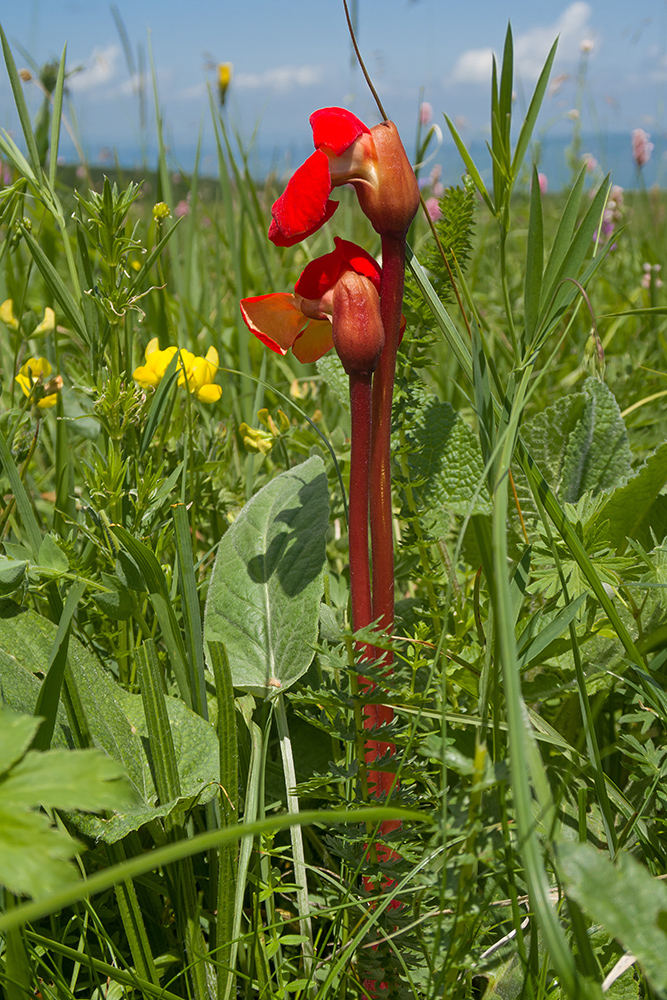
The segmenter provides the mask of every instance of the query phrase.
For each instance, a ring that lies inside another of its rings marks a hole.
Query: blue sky
[[[583,41],[592,42],[583,112],[585,130],[625,133],[642,126],[657,138],[665,132],[665,96],[667,92],[667,0],[571,0],[567,2],[536,0],[358,0],[359,44],[390,116],[395,119],[411,147],[421,87],[439,122],[443,110],[458,122],[466,139],[481,137],[489,122],[490,52],[501,52],[508,18],[515,36],[518,101],[529,94],[553,39],[560,33],[559,53],[552,78],[556,81],[545,103],[542,125],[567,131]],[[231,61],[235,72],[228,100],[230,118],[247,137],[258,124],[260,144],[278,151],[289,145],[299,149],[309,142],[308,113],[319,106],[347,105],[371,125],[378,117],[359,71],[351,71],[349,39],[340,0],[192,0],[188,8],[171,0],[116,0],[136,60],[152,46],[161,103],[176,158],[194,145],[202,121],[208,117],[206,83],[215,80],[209,64]],[[19,45],[39,64],[58,55],[67,40],[69,68],[82,67],[70,80],[70,98],[85,148],[94,161],[101,147],[118,146],[125,151],[139,142],[137,81],[131,78],[110,6],[97,0],[22,0],[4,7],[1,20],[19,66],[28,65]],[[0,126],[17,129],[5,72],[0,71]],[[36,108],[39,96],[34,85],[26,84],[26,94]]]

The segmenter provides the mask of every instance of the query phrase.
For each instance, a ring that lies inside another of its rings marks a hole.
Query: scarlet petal
[[[313,132],[314,146],[318,148],[325,146],[333,151],[336,156],[340,156],[358,137],[365,133],[369,133],[370,129],[352,113],[342,108],[333,107],[331,108],[324,108],[314,112],[309,119]]]
[[[379,293],[381,277],[381,269],[373,257],[355,243],[334,237],[335,250],[310,262],[299,277],[294,291],[305,299],[318,300],[335,285],[343,270],[351,269],[357,273],[370,279]]]
[[[334,241],[337,250],[341,255],[344,261],[357,273],[370,279],[374,285],[379,295],[382,272],[378,263],[369,253],[354,243],[335,236]]]
[[[269,239],[279,246],[291,246],[310,235],[322,226],[333,214],[339,204],[328,199],[332,188],[328,157],[320,150],[316,150],[292,176],[283,194],[277,199],[272,208],[273,221],[269,230]]]
[[[294,295],[287,293],[275,293],[241,300],[240,305],[243,318],[250,331],[269,348],[278,354],[285,355],[292,346],[307,323],[307,319],[294,304]]]
[[[326,320],[311,320],[303,331],[297,338],[292,347],[292,352],[297,359],[303,363],[311,363],[317,360],[333,347],[332,328],[331,323]]]

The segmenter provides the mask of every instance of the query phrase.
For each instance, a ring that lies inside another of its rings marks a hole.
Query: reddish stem
[[[370,625],[372,619],[368,534],[371,425],[371,394],[372,374],[350,374],[351,434],[350,481],[349,494],[349,560],[352,618],[354,630]]]
[[[390,452],[392,405],[397,352],[399,342],[405,266],[405,240],[383,235],[382,247],[381,312],[385,336],[385,345],[374,377],[372,409],[371,484],[372,498],[370,508],[373,572],[372,614],[385,630],[391,631],[394,620],[394,574]],[[386,662],[392,662],[389,655]]]
[[[385,630],[392,632],[394,620],[394,570],[391,480],[391,416],[397,352],[399,342],[405,266],[405,240],[385,235],[382,239],[382,257],[381,312],[385,336],[385,345],[374,377],[372,408],[371,475],[370,517],[373,573],[372,616]],[[394,717],[393,709],[387,705],[375,704],[365,707],[365,727],[370,729],[389,723]],[[374,795],[390,792],[394,779],[393,775],[383,772],[369,771],[369,785],[374,785]],[[394,752],[394,745],[386,742],[369,740],[366,744],[366,760],[369,764],[389,751]],[[381,832],[385,834],[399,825],[396,821],[381,824]],[[384,662],[390,667],[393,655],[387,653]]]

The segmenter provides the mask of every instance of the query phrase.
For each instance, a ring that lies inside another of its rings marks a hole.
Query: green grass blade
[[[562,214],[545,269],[542,286],[542,294],[540,302],[540,309],[543,310],[546,305],[550,301],[557,282],[556,275],[560,273],[562,265],[569,248],[576,223],[586,174],[585,165],[580,172],[573,186]]]
[[[519,134],[512,162],[512,175],[516,177],[524,160],[546,91],[558,44],[557,38],[550,51],[537,83]]]
[[[559,266],[553,275],[550,288],[547,284],[547,277],[545,273],[544,287],[548,288],[545,301],[549,303],[548,315],[559,311],[562,307],[563,299],[567,292],[574,294],[573,289],[558,288],[559,283],[568,277],[576,277],[592,245],[595,230],[601,223],[602,212],[606,201],[609,183],[608,176],[600,186],[585,215],[566,248]]]
[[[526,372],[514,398],[497,473],[493,510],[493,527],[494,586],[491,590],[495,597],[495,614],[508,724],[510,767],[515,818],[521,856],[532,908],[538,920],[548,952],[564,989],[571,995],[587,996],[586,991],[577,992],[581,987],[575,963],[550,892],[551,888],[542,856],[542,851],[535,822],[530,770],[536,791],[546,790],[550,799],[547,779],[529,722],[522,693],[512,613],[512,599],[508,573],[507,528],[508,502],[508,475],[528,377]],[[547,805],[548,813],[552,813],[553,805]]]
[[[234,844],[244,838],[276,833],[297,824],[304,826],[321,823],[326,829],[335,824],[375,824],[396,819],[404,823],[431,823],[431,817],[411,809],[385,806],[370,806],[350,809],[322,810],[309,810],[296,815],[280,814],[250,823],[243,822],[227,828],[198,834],[188,839],[148,851],[123,863],[96,873],[84,881],[77,881],[41,899],[24,904],[12,912],[0,914],[0,933],[26,924],[111,888],[120,880],[134,878],[185,858],[228,844]]]
[[[82,311],[53,265],[32,235],[22,224],[21,233],[40,272],[50,292],[74,330],[87,346],[91,346],[90,338]]]
[[[160,382],[155,391],[149,407],[148,414],[139,449],[139,457],[143,457],[150,445],[156,431],[164,417],[170,401],[170,392],[177,380],[178,352],[171,359]]]
[[[538,320],[543,272],[544,246],[542,200],[537,169],[534,166],[531,187],[530,210],[527,239],[524,290],[524,322],[525,326],[524,341],[525,348],[532,344]]]
[[[0,26],[0,38],[5,62],[16,107],[35,179],[41,178],[42,172],[37,146],[23,92],[22,85],[10,47],[2,26]]]
[[[86,588],[85,582],[77,581],[72,586],[67,596],[49,658],[46,674],[41,685],[34,712],[34,716],[42,716],[43,720],[32,745],[35,750],[49,750],[54,732],[67,660],[71,622],[79,601]]]
[[[419,262],[411,247],[407,246],[407,262],[421,292],[432,311],[435,319],[463,371],[471,383],[473,383],[473,367],[472,356],[470,348],[457,329],[435,291],[426,273]]]
[[[194,569],[194,558],[187,510],[184,504],[180,503],[172,507],[179,572],[179,585],[186,645],[190,670],[190,683],[193,694],[193,709],[208,721],[208,709],[206,697],[205,671],[202,628],[200,608]]]
[[[177,229],[182,222],[182,218],[179,218],[171,225],[148,255],[133,281],[131,287],[133,293],[137,293],[142,287],[153,265],[160,256],[166,246],[174,236]]]
[[[181,786],[171,726],[167,712],[163,687],[155,645],[152,639],[147,639],[136,651],[139,684],[144,710],[153,765],[153,773],[159,804],[165,804],[178,798],[181,794]]]
[[[23,483],[21,477],[2,432],[0,430],[0,467],[9,481],[11,491],[14,496],[20,518],[27,536],[27,540],[33,561],[37,564],[39,551],[42,539],[42,533],[36,518],[31,501]]]
[[[209,645],[209,658],[214,675],[218,709],[217,730],[219,745],[222,826],[228,827],[238,815],[238,741],[236,725],[236,712],[231,674],[223,643],[214,642]],[[218,873],[216,929],[218,974],[218,1000],[229,1000],[236,996],[236,958],[241,915],[240,907],[237,915],[237,891],[241,881],[245,887],[246,871],[240,876],[236,845],[220,845],[218,856]]]
[[[189,682],[189,669],[183,640],[170,597],[164,573],[155,555],[151,549],[132,535],[122,525],[112,524],[111,529],[126,550],[136,563],[142,575],[160,627],[181,696],[188,707],[192,709],[192,695]]]
[[[53,100],[49,154],[49,184],[51,188],[55,188],[62,115],[67,45],[64,46],[61,58],[55,88],[53,94]]]
[[[484,182],[468,150],[454,125],[446,114],[444,116],[452,137],[463,160],[467,171],[470,175],[476,187],[491,213],[495,216],[496,211],[488,191]]]

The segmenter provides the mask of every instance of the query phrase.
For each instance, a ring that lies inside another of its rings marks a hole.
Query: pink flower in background
[[[663,287],[663,282],[658,276],[661,270],[661,264],[656,264],[652,265],[647,262],[643,264],[643,275],[640,282],[641,286],[646,289]]]
[[[431,220],[435,222],[439,220],[442,216],[442,212],[439,205],[438,200],[435,196],[430,198],[426,199],[425,205]]]
[[[545,194],[548,189],[548,180],[546,174],[542,173],[538,173],[538,181],[541,194]]]
[[[591,173],[594,172],[598,165],[596,158],[589,153],[583,153],[583,159],[585,163],[587,173]]]
[[[427,125],[432,121],[433,117],[433,110],[431,104],[427,102],[423,102],[420,106],[420,122],[423,126]]]
[[[639,169],[643,168],[650,159],[654,144],[650,142],[650,134],[646,132],[643,129],[639,128],[632,131],[632,155]]]
[[[190,212],[190,206],[187,200],[182,200],[175,206],[174,213],[175,217],[180,218],[189,214]]]

